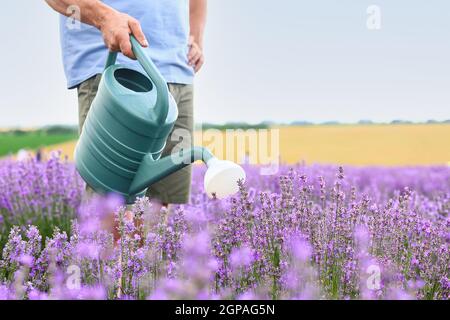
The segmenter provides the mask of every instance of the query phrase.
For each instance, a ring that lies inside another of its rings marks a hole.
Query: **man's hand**
[[[130,34],[133,34],[138,41],[143,47],[147,47],[148,43],[142,30],[139,22],[134,18],[126,14],[114,11],[102,18],[100,23],[99,28],[102,33],[105,44],[109,50],[114,52],[119,51],[126,56],[132,59],[136,59],[132,50],[130,39]]]
[[[203,53],[202,48],[198,45],[193,36],[190,36],[189,41],[189,46],[188,61],[189,65],[193,67],[195,72],[198,72],[202,66],[204,62],[204,57]]]
[[[105,44],[111,51],[119,51],[129,58],[135,59],[132,49],[130,39],[130,34],[133,34],[142,46],[147,47],[148,43],[138,21],[129,15],[121,13],[105,4],[101,1],[93,0],[45,0],[54,10],[66,16],[70,16],[69,6],[77,6],[82,14],[80,18],[81,22],[97,27],[102,33]]]

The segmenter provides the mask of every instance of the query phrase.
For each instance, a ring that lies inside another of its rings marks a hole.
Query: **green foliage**
[[[20,133],[13,131],[4,133],[0,133],[0,157],[8,154],[15,153],[21,149],[36,149],[50,145],[60,143],[77,139],[77,134],[75,133],[48,134],[48,133],[41,131],[26,132],[20,131]]]
[[[235,129],[233,130],[240,129],[244,130],[253,129],[266,129],[270,127],[270,125],[266,123],[253,124],[249,124],[244,122],[232,122],[234,123],[217,124],[205,123],[197,125],[197,129],[207,130],[210,129],[216,129],[220,130]]]
[[[61,135],[66,134],[77,135],[78,131],[77,127],[75,126],[54,125],[53,125],[51,126],[49,126],[41,130],[43,131],[47,134],[52,135],[57,134]]]

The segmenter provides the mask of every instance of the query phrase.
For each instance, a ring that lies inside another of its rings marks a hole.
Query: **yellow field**
[[[303,158],[308,164],[313,162],[364,165],[447,164],[450,160],[450,125],[438,124],[434,125],[363,125],[296,127],[281,129],[280,134],[281,154],[283,159],[289,162],[294,162]]]
[[[303,160],[307,163],[326,163],[360,165],[415,165],[450,164],[450,124],[428,124],[426,125],[347,125],[278,127],[279,132],[279,152],[282,162],[289,163],[295,163]],[[255,144],[253,149],[247,142],[246,151],[237,155],[231,151],[239,149],[243,150],[234,139],[234,146],[225,137],[225,133],[207,133],[196,132],[195,139],[196,143],[212,147],[213,151],[221,157],[240,161],[246,152],[249,158],[259,162],[264,162],[261,156],[256,154],[260,151]],[[75,142],[71,142],[49,147],[47,151],[51,149],[61,149],[63,153],[72,156]],[[248,137],[253,135],[240,132],[236,135],[249,141]],[[262,135],[256,134],[259,143]],[[216,142],[213,146],[210,142]],[[227,147],[229,152],[227,157]],[[270,156],[274,156],[273,152]]]

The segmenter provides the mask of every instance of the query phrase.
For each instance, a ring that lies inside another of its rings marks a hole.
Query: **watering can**
[[[207,166],[204,182],[205,191],[211,197],[223,198],[238,191],[237,181],[245,178],[245,172],[240,166],[230,161],[220,160],[213,156],[210,151],[202,147],[191,147],[161,158],[161,154],[178,115],[177,105],[169,91],[166,82],[137,40],[131,35],[131,41],[133,52],[146,74],[116,63],[117,53],[109,53],[97,94],[93,101],[75,150],[74,156],[77,170],[86,183],[98,193],[115,193],[124,196],[130,204],[138,197],[145,195],[147,187],[176,171],[198,160],[203,161]]]

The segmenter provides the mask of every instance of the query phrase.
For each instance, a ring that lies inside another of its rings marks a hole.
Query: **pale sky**
[[[279,0],[210,0],[205,45],[206,64],[196,79],[195,117],[197,122],[214,122],[245,121],[253,123],[266,120],[278,122],[305,121],[321,122],[328,121],[355,122],[361,119],[377,121],[390,121],[394,119],[425,121],[429,119],[444,120],[450,118],[450,0]],[[67,90],[60,55],[57,15],[41,0],[17,1],[2,1],[0,15],[0,28],[2,72],[0,78],[0,127],[35,126],[50,124],[77,124],[77,103],[75,90]],[[378,5],[381,10],[381,30],[368,30],[366,23],[368,16],[366,10],[370,5]]]

